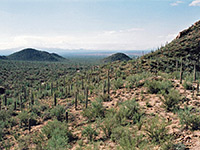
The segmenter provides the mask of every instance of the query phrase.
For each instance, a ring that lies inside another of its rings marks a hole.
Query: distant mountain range
[[[63,61],[67,60],[63,57],[55,53],[49,53],[45,51],[42,51],[30,48],[26,48],[28,49],[24,49],[18,52],[16,52],[8,56],[0,56],[0,59],[9,60],[14,60],[31,61],[52,61],[54,62],[59,61]]]
[[[125,54],[123,53],[116,53],[103,59],[102,61],[105,63],[117,61],[126,61],[131,60],[131,58]]]

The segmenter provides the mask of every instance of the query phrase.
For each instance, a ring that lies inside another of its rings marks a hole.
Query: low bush
[[[42,128],[42,132],[47,138],[48,139],[47,144],[47,149],[65,149],[70,146],[67,144],[73,140],[73,137],[71,132],[70,132],[66,123],[58,121],[59,120],[53,120],[55,121],[47,122],[49,123]]]
[[[123,87],[124,82],[123,82],[122,78],[118,78],[118,79],[113,81],[113,84],[115,89],[119,89]]]
[[[186,128],[190,128],[192,130],[196,130],[200,129],[200,114],[196,113],[194,113],[192,112],[192,108],[190,107],[185,107],[184,109],[179,111],[178,115],[180,119],[180,123],[183,127],[185,125]]]
[[[52,117],[56,117],[57,120],[62,121],[64,119],[64,115],[65,111],[64,106],[58,105],[54,107],[50,112],[50,113]]]
[[[106,115],[105,119],[103,119],[103,121],[100,126],[100,128],[101,128],[103,132],[106,137],[106,138],[110,138],[113,131],[113,129],[115,129],[118,125],[119,127],[119,125],[115,117],[114,118],[112,113],[110,113]]]
[[[121,148],[124,150],[136,150],[140,149],[142,150],[147,149],[151,149],[151,145],[145,140],[144,139],[144,135],[142,134],[137,134],[137,132],[136,132],[133,134],[131,133],[129,129],[124,128],[123,132],[122,130],[118,132],[118,135],[120,135],[120,138],[119,138],[117,143],[119,143]]]
[[[132,123],[135,124],[140,121],[143,115],[144,115],[140,110],[139,105],[135,100],[134,98],[133,100],[127,101],[123,103],[122,104],[120,107],[119,111],[116,113],[115,117],[118,122],[122,125],[126,124],[126,123],[127,118],[128,120],[132,120]]]
[[[162,119],[161,119],[157,116],[148,120],[146,126],[145,124],[145,129],[144,129],[151,142],[158,144],[164,143],[164,142],[169,140],[172,137],[167,133],[168,131],[168,129],[166,128],[168,124]]]
[[[159,81],[153,80],[154,81],[150,81],[146,82],[145,86],[148,88],[148,92],[152,94],[165,93],[167,93],[168,94],[170,89],[173,87],[172,83],[168,80]]]
[[[18,117],[20,121],[20,126],[23,127],[23,126],[26,127],[28,126],[28,120],[29,120],[31,116],[30,115],[27,111],[22,111],[18,116]]]
[[[83,136],[87,137],[89,141],[91,141],[95,140],[95,137],[99,134],[95,131],[97,130],[93,128],[89,125],[85,127],[84,128],[82,132],[82,136]]]
[[[192,83],[188,81],[184,81],[183,86],[186,90],[192,90],[193,87]]]
[[[96,119],[97,118],[101,118],[105,117],[105,109],[102,104],[102,101],[98,99],[90,104],[92,105],[90,106],[82,112],[83,116],[87,117],[89,121],[90,122]]]
[[[167,111],[171,111],[176,109],[177,108],[180,101],[181,101],[181,97],[179,92],[175,90],[171,89],[168,94],[164,94],[164,99],[162,99],[163,104]]]

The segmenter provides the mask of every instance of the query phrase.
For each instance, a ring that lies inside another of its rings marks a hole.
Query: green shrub
[[[172,137],[167,133],[168,129],[166,128],[168,124],[162,119],[160,119],[157,115],[156,117],[149,119],[146,125],[145,126],[145,131],[151,142],[153,142],[157,144],[159,144],[163,143],[168,140],[168,139]]]
[[[70,132],[66,123],[58,121],[59,120],[53,120],[55,121],[47,122],[49,123],[42,128],[42,132],[47,138],[48,139],[47,144],[48,149],[62,149],[67,147],[68,146],[67,144],[73,140],[73,137],[71,132]]]
[[[30,115],[27,111],[22,111],[18,116],[18,117],[20,121],[20,125],[23,126],[27,127],[28,125],[28,121],[31,116]]]
[[[141,72],[143,73],[132,75],[134,76],[130,76],[127,78],[126,87],[126,88],[130,88],[131,90],[135,85],[135,87],[139,87],[143,85],[145,83],[140,81],[144,79],[146,79],[148,77],[152,76],[152,74],[147,72]]]
[[[185,125],[187,129],[188,128],[189,128],[193,130],[197,130],[200,129],[200,114],[194,113],[191,112],[192,108],[186,107],[184,109],[179,111],[178,115],[180,119],[180,123],[182,126]]]
[[[82,136],[86,136],[87,137],[89,141],[93,141],[98,134],[95,129],[90,126],[92,125],[89,125],[85,127],[84,128],[82,132]]]
[[[6,132],[5,128],[6,129],[16,125],[17,123],[15,119],[12,118],[14,117],[11,117],[12,110],[1,110],[0,113],[0,142],[5,135],[5,130]]]
[[[36,105],[34,105],[31,110],[32,112],[33,113],[38,116],[42,115],[41,114],[41,107]]]
[[[121,126],[119,126],[117,127],[112,129],[111,140],[114,142],[119,142],[119,141],[123,134],[125,130],[125,128]]]
[[[31,136],[29,135],[24,135],[26,136],[21,136],[18,140],[18,146],[20,150],[28,150],[31,143]]]
[[[100,127],[107,138],[110,138],[111,134],[112,134],[113,130],[114,129],[118,126],[120,125],[118,124],[116,118],[112,116],[114,115],[112,113],[108,113],[110,114],[106,115],[105,119],[103,119],[103,122],[100,126]]]
[[[173,86],[171,82],[167,80],[160,81],[152,80],[154,81],[150,81],[146,82],[146,85],[144,85],[148,88],[148,92],[152,94],[164,93],[168,93],[169,91]]]
[[[83,116],[87,117],[90,123],[93,119],[94,120],[97,118],[103,118],[105,115],[105,109],[102,104],[102,101],[98,99],[90,104],[92,105],[90,106],[82,112]]]
[[[123,82],[122,78],[118,78],[118,79],[113,81],[113,84],[115,89],[119,89],[123,87],[124,82]]]
[[[110,96],[111,95],[105,94],[101,95],[100,95],[99,99],[103,101],[104,102],[108,102],[112,100]]]
[[[54,129],[54,130],[52,134],[52,136],[49,140],[48,138],[47,147],[48,150],[63,149],[67,149],[69,147],[68,142],[69,142],[69,138],[67,134],[66,136],[66,132],[65,134],[64,131],[59,128],[58,128]]]
[[[183,84],[183,87],[187,90],[192,90],[193,86],[191,82],[185,80]]]
[[[132,150],[143,149],[141,150],[146,149],[151,149],[150,146],[151,145],[146,142],[148,141],[145,141],[143,137],[145,136],[142,134],[137,134],[137,132],[136,132],[133,134],[131,134],[130,130],[125,128],[123,129],[125,130],[121,131],[120,137],[118,141],[118,144],[119,142],[121,148],[124,150]]]
[[[164,94],[164,99],[162,99],[163,104],[167,111],[171,111],[177,108],[180,101],[181,101],[181,97],[178,91],[171,89],[168,94]]]
[[[64,115],[65,111],[64,106],[58,105],[54,107],[50,112],[52,117],[56,117],[57,120],[62,121],[64,119]]]
[[[139,105],[135,100],[135,99],[127,101],[126,101],[121,105],[119,110],[116,114],[115,116],[117,121],[121,124],[122,124],[126,123],[127,118],[128,120],[132,120],[132,123],[135,124],[140,121],[143,115],[143,114],[140,110]]]

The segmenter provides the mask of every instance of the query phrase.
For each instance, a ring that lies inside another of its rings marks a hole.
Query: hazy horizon
[[[130,50],[154,50],[167,42],[169,42],[177,36],[179,32],[187,28],[200,19],[199,15],[200,13],[200,0],[118,0],[62,0],[58,1],[50,0],[0,0],[0,17],[1,21],[0,26],[1,37],[0,46],[0,53],[6,54],[29,47],[44,50],[53,49],[57,50],[61,49],[66,50],[77,50],[81,49],[99,51],[116,51],[121,50],[125,51]]]

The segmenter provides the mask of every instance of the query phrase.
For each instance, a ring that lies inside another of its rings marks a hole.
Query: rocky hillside
[[[125,54],[123,53],[118,53],[114,54],[110,56],[103,59],[104,64],[105,63],[117,61],[126,61],[131,60],[131,58]]]
[[[7,59],[12,60],[16,60],[31,61],[62,61],[66,59],[54,53],[52,53],[52,54],[45,51],[40,51],[35,49],[29,48],[28,48],[12,54],[8,56],[7,55]]]
[[[160,58],[158,57],[164,58],[162,57],[169,58],[182,58],[187,61],[198,60],[200,56],[200,20],[193,25],[187,29],[179,33],[177,37],[171,42],[165,46],[152,53],[148,55],[145,55],[144,58]]]

